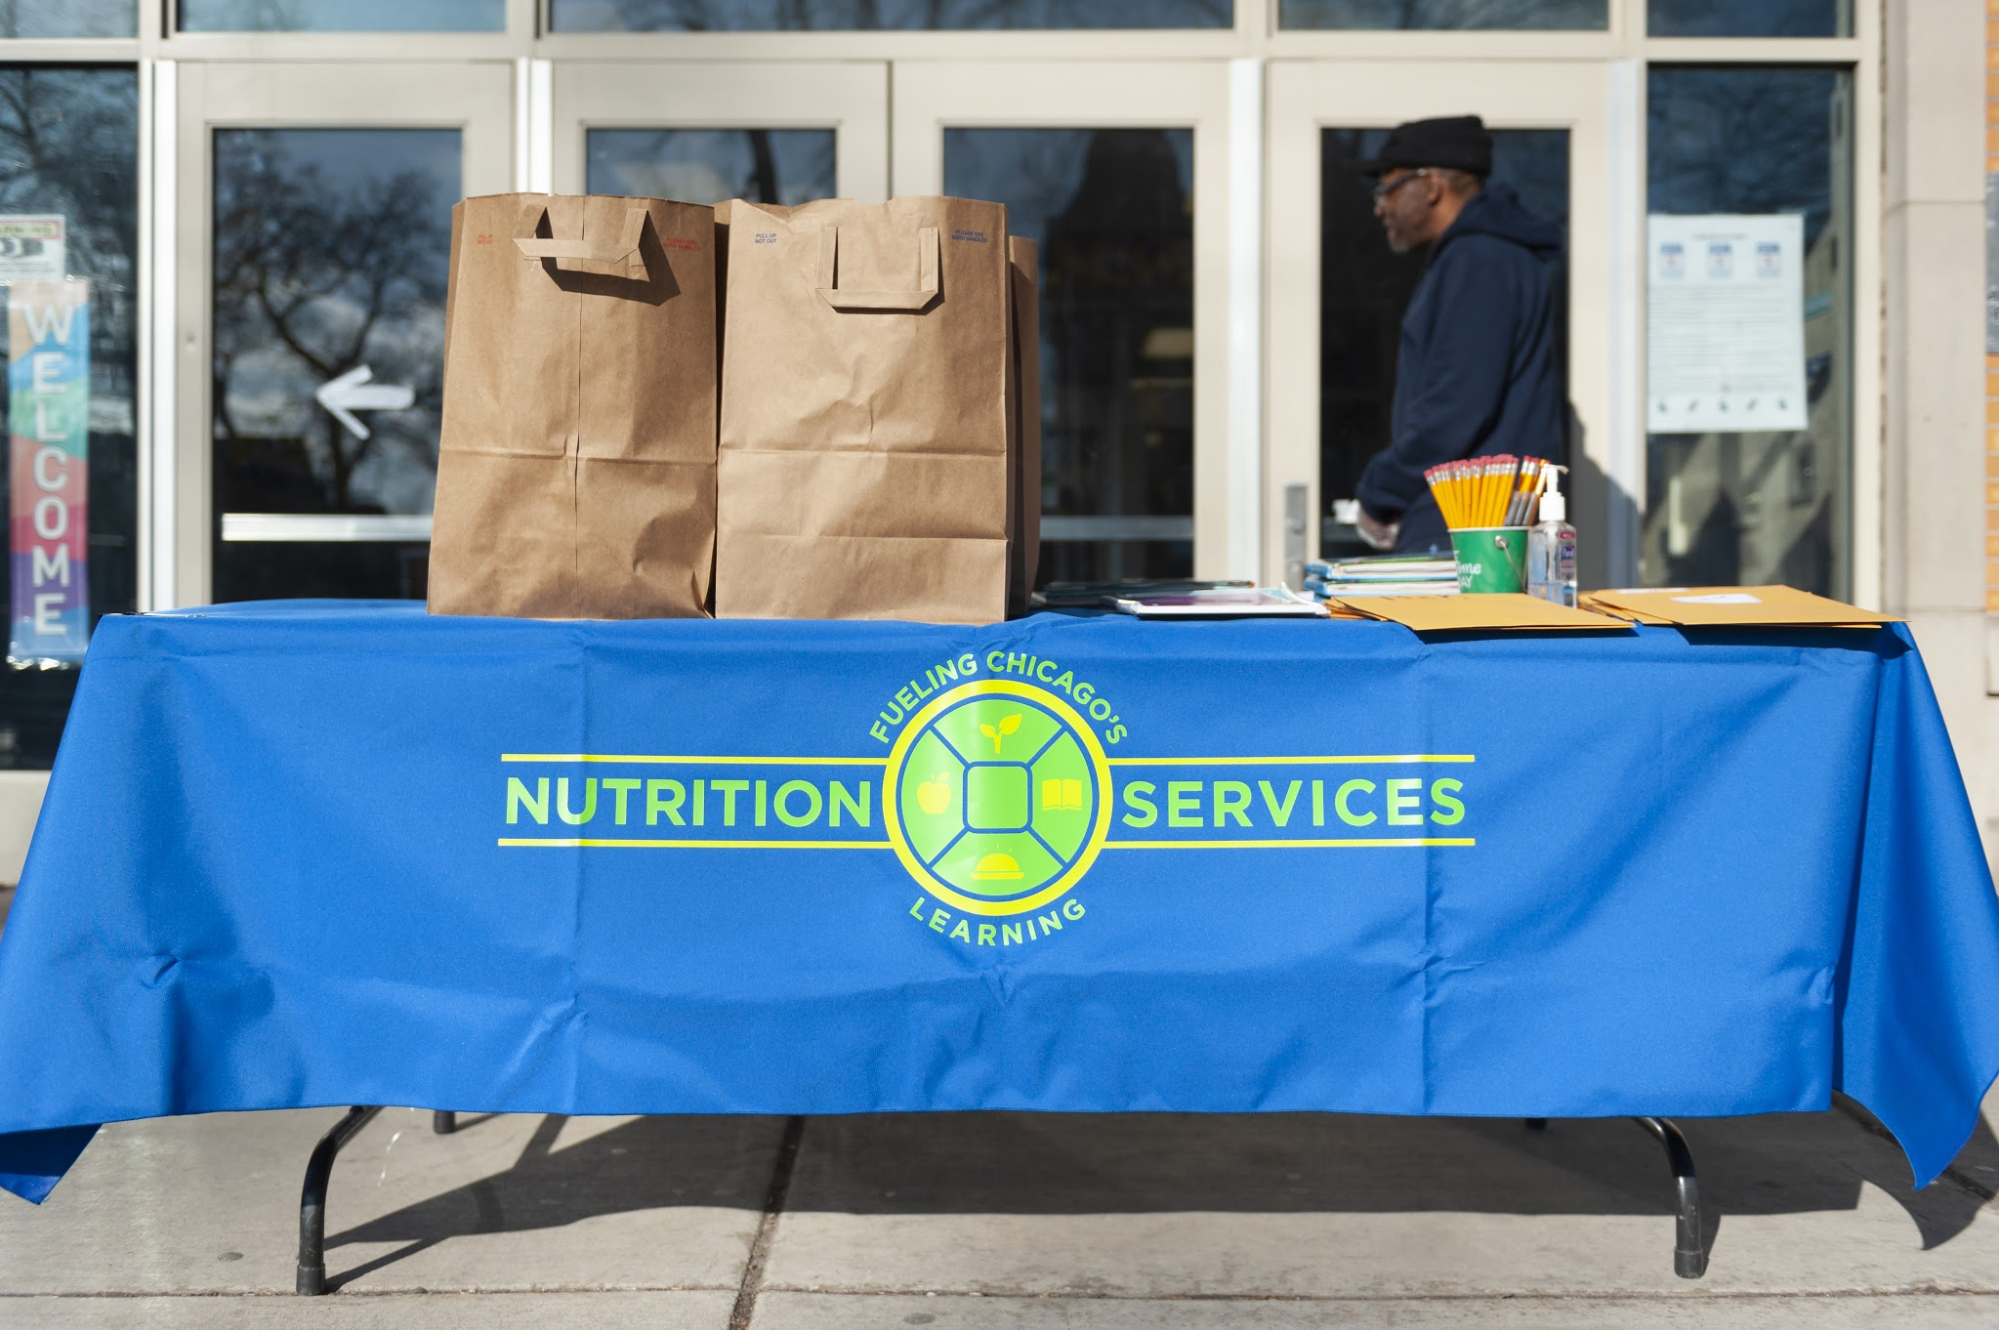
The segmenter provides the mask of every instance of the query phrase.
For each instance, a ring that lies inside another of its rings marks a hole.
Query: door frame
[[[562,62],[554,66],[551,104],[554,118],[552,176],[555,193],[584,193],[588,131],[594,128],[833,129],[837,194],[869,203],[888,199],[889,72],[885,61],[797,61],[771,62],[726,61]]]
[[[1255,358],[1255,346],[1231,345],[1232,303],[1257,298],[1253,283],[1238,282],[1232,268],[1231,86],[1232,60],[1134,61],[896,61],[892,68],[891,183],[896,194],[942,194],[944,133],[947,128],[1179,128],[1193,132],[1194,334],[1195,338],[1193,536],[1195,577],[1250,576],[1257,519],[1255,411],[1232,411],[1232,397],[1250,391],[1231,374],[1232,359]],[[1231,465],[1239,454],[1249,466]]]
[[[1331,497],[1320,495],[1320,257],[1321,129],[1382,128],[1472,105],[1498,129],[1564,129],[1570,136],[1570,208],[1567,255],[1569,334],[1568,392],[1579,423],[1580,457],[1571,457],[1577,526],[1602,536],[1585,546],[1584,584],[1631,580],[1636,550],[1635,506],[1642,501],[1640,396],[1629,382],[1642,346],[1642,320],[1613,261],[1620,219],[1611,159],[1617,61],[1281,60],[1269,65],[1267,292],[1267,437],[1264,512],[1282,517],[1287,486],[1306,486],[1307,558],[1317,558],[1316,525],[1323,522]],[[1273,520],[1264,525],[1261,562],[1266,580],[1285,576],[1285,524]]]
[[[513,184],[515,72],[511,61],[381,65],[323,62],[280,63],[180,62],[177,69],[177,168],[175,182],[174,432],[178,440],[172,476],[158,478],[173,489],[172,604],[199,606],[212,598],[213,467],[212,374],[213,130],[231,128],[449,128],[461,131],[461,185],[465,195],[507,192]]]

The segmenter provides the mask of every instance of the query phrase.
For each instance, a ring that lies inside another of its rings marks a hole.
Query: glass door
[[[1232,524],[1254,525],[1229,493],[1229,346],[1228,64],[1220,61],[1035,64],[898,63],[894,74],[893,186],[899,194],[941,193],[1003,201],[1011,229],[1040,245],[1043,509],[1040,581],[1226,575]]]
[[[1423,270],[1423,253],[1393,254],[1376,219],[1362,163],[1377,152],[1389,128],[1403,121],[1473,112],[1481,115],[1495,136],[1492,183],[1510,186],[1526,208],[1564,226],[1566,252],[1548,265],[1561,309],[1568,375],[1571,518],[1586,529],[1584,581],[1601,583],[1609,537],[1611,386],[1617,316],[1611,307],[1606,119],[1609,89],[1602,65],[1347,63],[1279,61],[1270,71],[1269,421],[1263,550],[1265,576],[1296,580],[1306,558],[1369,554],[1343,507],[1368,460],[1388,444],[1401,318]]]
[[[643,195],[704,204],[735,198],[790,205],[830,196],[879,201],[888,197],[888,74],[881,62],[709,62],[557,63],[553,76],[554,136],[553,179],[557,192]]]
[[[299,596],[420,598],[425,594],[430,510],[436,467],[451,207],[460,197],[510,188],[513,72],[508,65],[271,65],[182,63],[179,75],[178,346],[177,411],[182,446],[176,483],[176,593],[180,603]]]

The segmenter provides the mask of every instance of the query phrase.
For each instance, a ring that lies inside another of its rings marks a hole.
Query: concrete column
[[[1883,587],[1888,611],[1908,616],[1927,662],[1984,832],[1989,862],[1999,853],[1999,699],[1989,698],[1987,669],[1984,288],[1984,191],[1986,115],[1986,12],[1982,0],[1885,0],[1883,15],[1884,131],[1883,191],[1884,359]]]

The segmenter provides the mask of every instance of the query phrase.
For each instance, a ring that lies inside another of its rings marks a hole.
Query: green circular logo
[[[892,749],[886,777],[886,820],[891,842],[910,873],[932,894],[971,914],[1008,915],[1033,910],[1066,893],[1093,861],[1108,831],[1110,785],[1106,758],[1093,732],[1071,706],[1046,690],[1013,681],[995,680],[962,685],[936,698],[912,719]]]

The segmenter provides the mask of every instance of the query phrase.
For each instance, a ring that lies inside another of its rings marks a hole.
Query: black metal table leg
[[[300,1295],[316,1296],[325,1293],[324,1236],[325,1206],[331,1168],[338,1153],[362,1128],[380,1112],[380,1106],[355,1106],[320,1139],[310,1157],[303,1185],[300,1210],[300,1232],[295,1291]]]
[[[1708,1260],[1702,1230],[1699,1191],[1695,1168],[1687,1142],[1677,1126],[1668,1119],[1642,1116],[1634,1119],[1655,1137],[1665,1149],[1675,1177],[1678,1202],[1677,1239],[1674,1257],[1675,1274],[1683,1278],[1696,1279],[1704,1275]]]
[[[455,1111],[435,1110],[433,1114],[433,1130],[435,1135],[448,1135],[454,1132],[457,1128]]]

